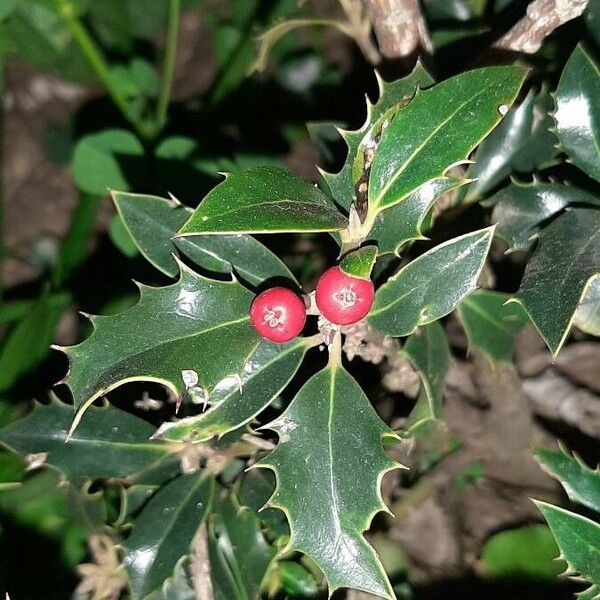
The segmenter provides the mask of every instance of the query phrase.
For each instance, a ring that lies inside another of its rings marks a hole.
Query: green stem
[[[124,116],[136,129],[141,137],[148,137],[148,132],[144,124],[131,115],[127,101],[118,88],[111,80],[109,66],[101,51],[78,17],[76,9],[70,0],[57,0],[59,12],[67,25],[79,47],[112,100]]]
[[[169,0],[169,5],[167,29],[165,44],[164,58],[158,102],[157,106],[156,121],[157,132],[161,130],[166,124],[173,79],[177,45],[180,15],[180,0]]]
[[[5,221],[4,216],[4,171],[3,158],[4,119],[3,102],[5,73],[4,69],[5,65],[4,57],[0,52],[0,261],[3,261],[5,257],[4,234]],[[1,277],[0,280],[0,298],[2,295],[3,287]]]

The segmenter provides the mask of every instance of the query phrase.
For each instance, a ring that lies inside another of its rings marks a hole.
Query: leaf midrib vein
[[[375,206],[379,206],[382,199],[393,184],[397,181],[400,176],[408,167],[412,162],[417,154],[429,143],[434,136],[466,106],[491,88],[491,84],[483,88],[477,93],[461,104],[445,119],[436,127],[432,131],[425,139],[411,154],[405,161],[403,165],[388,182],[382,189],[373,203]]]

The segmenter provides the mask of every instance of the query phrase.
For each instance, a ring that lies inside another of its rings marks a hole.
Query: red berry
[[[250,317],[252,325],[261,336],[271,341],[281,343],[286,342],[297,336],[303,329],[306,319],[306,308],[303,300],[295,293],[287,288],[279,287],[274,287],[263,292],[256,296],[250,308]]]
[[[320,312],[330,322],[341,325],[347,325],[352,324],[364,318],[369,312],[374,300],[374,286],[371,280],[353,277],[343,272],[340,267],[332,267],[323,274],[317,284],[315,299]]]

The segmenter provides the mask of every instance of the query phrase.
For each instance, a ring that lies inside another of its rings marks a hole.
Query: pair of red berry
[[[332,323],[339,325],[350,325],[364,318],[370,310],[374,300],[374,287],[371,280],[353,277],[343,272],[340,267],[331,267],[321,277],[315,290],[315,301],[322,316]],[[291,290],[281,287],[273,287],[259,294],[254,300],[250,309],[251,322],[256,331],[264,338],[279,343],[287,342],[298,335],[304,327],[306,319],[306,307],[303,299]]]

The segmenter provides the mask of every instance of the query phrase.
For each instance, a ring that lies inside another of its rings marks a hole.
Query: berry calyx
[[[322,315],[332,323],[340,325],[349,325],[361,320],[370,312],[374,299],[374,286],[371,280],[354,277],[347,274],[339,267],[332,267],[323,274],[317,284],[315,298],[317,306]]]
[[[255,297],[250,308],[250,319],[255,330],[265,339],[279,343],[287,342],[297,336],[303,329],[306,319],[306,308],[303,300],[295,293],[287,288],[275,287],[264,291]]]

